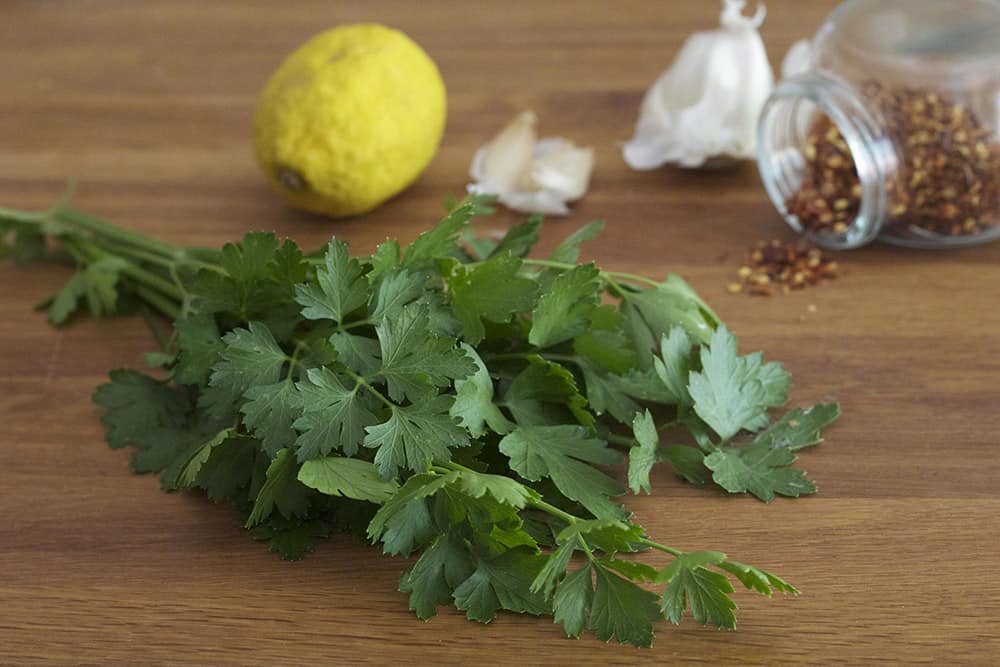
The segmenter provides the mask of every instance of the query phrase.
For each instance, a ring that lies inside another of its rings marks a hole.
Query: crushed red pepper
[[[890,203],[887,230],[896,235],[911,238],[955,237],[982,234],[1000,225],[1000,144],[991,129],[969,109],[944,92],[914,88],[890,89],[873,80],[862,85],[863,94],[881,116],[881,121],[896,149],[900,162],[893,177],[885,185]],[[827,116],[816,117],[808,133],[805,147],[806,175],[801,186],[786,202],[787,209],[808,231],[844,234],[860,210],[862,189],[852,156],[844,137]]]
[[[779,240],[759,241],[748,253],[747,263],[738,270],[739,282],[731,282],[726,288],[732,293],[744,293],[761,296],[773,296],[777,290],[786,293],[815,285],[825,280],[836,278],[839,273],[839,263],[828,258],[822,251],[803,240],[783,242]]]

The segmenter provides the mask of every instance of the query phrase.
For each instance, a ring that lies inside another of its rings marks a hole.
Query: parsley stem
[[[543,500],[540,499],[536,501],[529,501],[529,504],[536,508],[565,521],[570,524],[576,524],[579,519],[576,517]]]
[[[600,271],[599,275],[607,282],[615,286],[620,287],[615,281],[616,278],[633,282],[653,287],[658,287],[660,283],[652,279],[640,275],[628,273],[612,271]],[[578,264],[567,263],[550,260],[534,259],[523,259],[523,264],[548,268],[555,268],[567,270],[575,268]]]
[[[167,353],[171,344],[171,337],[165,335],[154,317],[150,306],[152,305],[148,300],[140,305],[139,310],[142,317],[157,343],[161,352]],[[163,305],[169,304],[170,308],[175,306],[165,300]],[[145,288],[140,288],[135,291],[139,292],[139,289],[145,290]],[[153,298],[163,298],[157,295]],[[140,294],[145,300],[146,296]],[[164,313],[169,316],[174,317],[168,313]]]
[[[398,406],[387,398],[379,391],[369,384],[364,376],[356,373],[351,369],[345,366],[345,372],[354,379],[357,385],[365,388],[375,397],[391,409],[395,410]]]
[[[118,227],[98,218],[70,208],[62,208],[53,211],[54,217],[58,220],[107,238],[115,239],[135,247],[148,250],[169,257],[176,257],[180,248],[171,244],[122,228]]]
[[[148,304],[173,320],[179,319],[181,313],[181,309],[179,305],[167,297],[149,288],[142,285],[133,285],[132,290]]]
[[[18,210],[0,207],[0,220],[8,222],[13,222],[25,224],[38,224],[44,221],[46,216],[45,212],[38,213]]]
[[[669,547],[648,539],[649,538],[643,538],[638,542],[643,545],[669,554],[675,557],[681,557],[685,552]]]
[[[185,296],[185,291],[178,284],[139,266],[123,257],[127,265],[121,269],[122,273],[138,282],[178,301],[182,301]],[[77,247],[86,253],[91,261],[97,261],[108,254],[91,242],[79,238],[76,243]]]
[[[603,436],[606,441],[613,444],[629,447],[633,447],[636,443],[634,439],[626,436],[622,436],[614,433],[608,433]]]

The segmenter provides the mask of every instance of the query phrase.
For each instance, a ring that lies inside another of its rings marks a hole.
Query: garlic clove
[[[496,137],[475,153],[470,170],[474,182],[467,187],[469,192],[497,195],[501,203],[514,210],[525,212],[564,215],[569,213],[568,203],[580,199],[587,190],[594,162],[593,148],[582,148],[563,138],[536,139],[535,129],[536,117],[532,112],[521,112]]]
[[[536,118],[534,112],[527,111],[519,114],[493,139],[476,152],[470,171],[470,177],[483,188],[478,193],[501,195],[518,189],[529,170],[536,140],[535,126]]]
[[[718,30],[694,33],[686,42],[674,62],[654,83],[644,98],[633,138],[623,145],[624,160],[634,169],[649,170],[670,162],[685,167],[698,167],[719,162],[719,158],[750,159],[755,148],[756,123],[761,109],[773,87],[773,74],[758,30],[764,19],[763,6],[751,17],[743,16],[744,0],[725,0]]]
[[[547,190],[558,194],[567,201],[575,201],[581,198],[588,189],[590,177],[594,163],[594,152],[592,148],[581,148],[562,138],[548,138],[537,142],[530,170],[530,181],[537,190]]]

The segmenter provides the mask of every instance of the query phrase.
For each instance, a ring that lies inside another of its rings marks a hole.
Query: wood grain
[[[746,249],[757,239],[790,236],[766,199],[752,166],[712,173],[630,172],[615,143],[629,136],[641,95],[691,31],[713,26],[719,8],[713,2],[318,2],[6,2],[0,9],[0,205],[41,208],[55,199],[67,177],[80,177],[79,206],[172,241],[209,245],[236,238],[249,229],[273,229],[313,247],[335,233],[367,251],[387,235],[410,239],[438,217],[442,196],[462,190],[472,151],[519,109],[538,111],[543,133],[563,134],[598,149],[592,191],[569,219],[549,223],[545,245],[593,217],[609,221],[604,240],[589,247],[588,256],[611,268],[657,275],[673,269],[688,278],[750,347],[784,360],[796,378],[796,401],[840,400],[845,414],[822,446],[803,455],[803,464],[822,488],[818,497],[765,504],[685,486],[662,470],[654,475],[655,494],[627,501],[651,534],[681,548],[712,547],[782,573],[803,590],[802,597],[769,600],[738,592],[741,623],[736,633],[662,624],[652,651],[563,639],[557,625],[510,614],[481,627],[448,610],[426,625],[413,618],[395,584],[406,564],[344,535],[330,539],[302,563],[281,563],[236,527],[233,513],[202,498],[160,493],[154,478],[129,475],[125,453],[108,451],[89,394],[110,367],[140,366],[151,343],[140,321],[81,322],[55,332],[30,307],[67,277],[57,267],[0,268],[0,642],[2,664],[490,664],[916,664],[995,664],[1000,657],[1000,556],[998,550],[1000,446],[1000,245],[933,254],[877,245],[841,256],[845,274],[836,283],[782,298],[756,300],[724,292]],[[253,164],[249,138],[255,94],[282,56],[322,27],[366,19],[392,24],[408,32],[437,59],[449,89],[449,123],[440,154],[415,187],[362,220],[330,223],[288,210],[267,188]],[[812,32],[835,3],[773,0],[764,34],[775,64],[794,39]],[[518,218],[502,211],[485,226],[502,228]]]

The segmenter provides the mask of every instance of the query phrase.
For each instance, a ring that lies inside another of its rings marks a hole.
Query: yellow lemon
[[[427,54],[402,32],[375,24],[344,25],[317,35],[289,56],[271,77],[261,95],[255,114],[255,143],[258,162],[275,189],[297,207],[332,216],[350,216],[368,212],[412,183],[424,170],[436,152],[444,128],[446,113],[446,93],[439,71]]]

